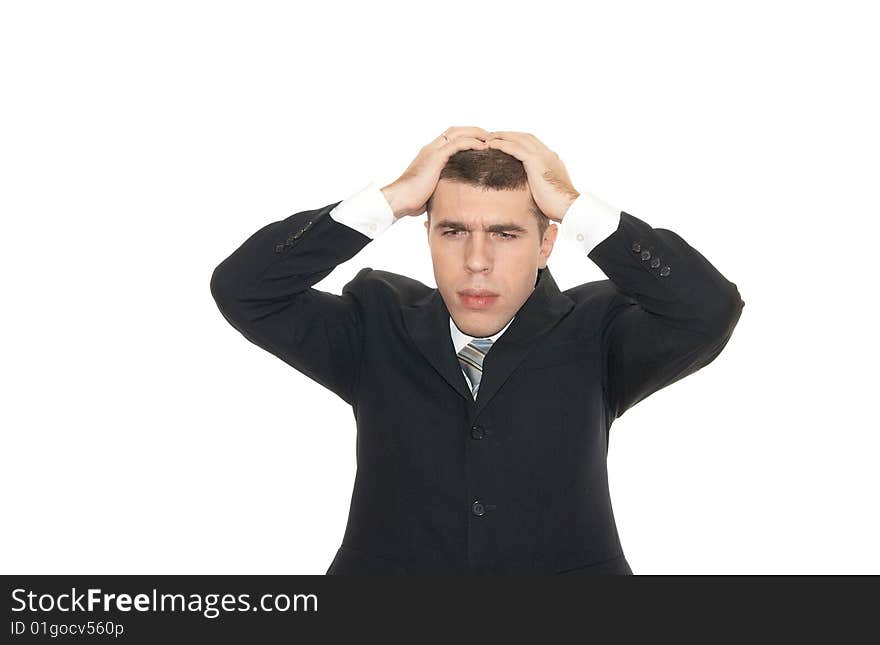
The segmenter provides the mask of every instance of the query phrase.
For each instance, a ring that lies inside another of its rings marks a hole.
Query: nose
[[[470,235],[465,247],[465,265],[468,271],[473,272],[483,272],[491,268],[492,257],[491,256],[491,247],[487,235],[480,232],[476,232]]]

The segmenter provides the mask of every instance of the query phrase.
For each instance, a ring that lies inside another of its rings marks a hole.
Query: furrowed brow
[[[527,229],[513,222],[494,224],[484,227],[485,232],[515,232],[523,234],[527,233]],[[448,219],[436,221],[434,228],[446,228],[456,230],[470,231],[471,230],[465,223]]]

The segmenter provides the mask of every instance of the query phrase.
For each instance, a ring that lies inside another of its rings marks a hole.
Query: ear
[[[558,234],[558,227],[555,223],[551,223],[545,232],[542,241],[540,253],[540,263],[539,268],[545,268],[547,261],[550,256]]]

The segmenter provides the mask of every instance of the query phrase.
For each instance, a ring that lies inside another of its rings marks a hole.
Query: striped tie
[[[472,395],[476,400],[482,374],[482,367],[485,356],[488,352],[492,343],[491,338],[475,338],[458,353],[458,358],[463,371],[471,383],[472,389]]]

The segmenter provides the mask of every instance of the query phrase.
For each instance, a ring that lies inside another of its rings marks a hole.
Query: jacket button
[[[479,440],[484,438],[485,434],[484,427],[476,425],[471,428],[471,437],[474,439]]]
[[[647,249],[642,251],[640,256],[642,260],[646,260],[650,258],[651,256],[650,251],[647,250]]]
[[[669,275],[671,271],[670,267],[669,266],[665,266],[659,271],[659,275],[664,277]]]
[[[650,262],[650,266],[653,268],[657,268],[660,264],[660,260],[658,257],[654,257]]]
[[[641,246],[639,242],[633,242],[631,247],[633,251],[634,252],[638,252],[641,250]]]
[[[479,500],[474,502],[472,506],[472,510],[473,514],[477,516],[481,516],[485,514],[485,509],[482,503]]]

